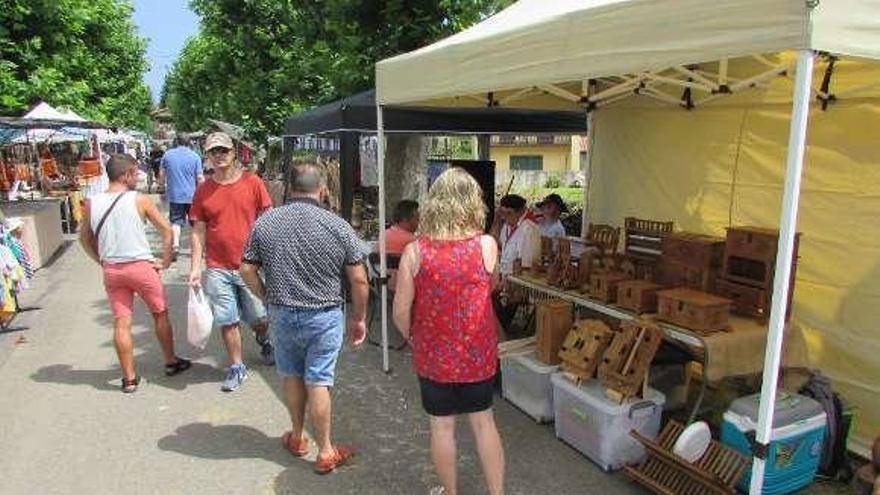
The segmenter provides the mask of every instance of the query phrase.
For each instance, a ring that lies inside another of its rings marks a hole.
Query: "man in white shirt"
[[[506,292],[506,277],[514,273],[515,264],[518,259],[522,268],[530,268],[537,261],[540,254],[541,234],[540,229],[533,216],[527,208],[527,202],[523,197],[516,195],[508,195],[501,198],[496,214],[505,221],[500,229],[499,238],[501,249],[500,271],[502,278],[501,291],[497,296],[495,302],[495,310],[502,330],[508,330],[517,310],[519,304],[509,299]]]
[[[554,193],[549,195],[541,202],[536,205],[541,209],[543,215],[543,219],[540,224],[541,235],[545,237],[555,238],[560,237],[564,237],[567,235],[564,227],[559,219],[561,214],[568,211],[567,206],[558,194]]]
[[[511,194],[501,198],[497,214],[503,218],[504,222],[499,234],[499,240],[501,247],[501,255],[500,270],[503,277],[514,273],[515,260],[520,260],[522,268],[530,268],[536,260],[540,253],[540,242],[541,232],[535,218],[527,208],[527,201],[519,195]]]

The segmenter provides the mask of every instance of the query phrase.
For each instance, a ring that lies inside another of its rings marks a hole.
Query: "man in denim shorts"
[[[213,133],[206,138],[205,148],[216,172],[196,190],[190,214],[194,223],[192,237],[192,262],[189,283],[196,288],[202,284],[202,251],[206,251],[207,270],[204,274],[204,288],[211,304],[215,324],[221,328],[230,363],[222,388],[226,392],[237,390],[247,377],[247,368],[243,362],[240,323],[246,322],[254,332],[266,365],[274,363],[272,348],[267,335],[266,311],[263,305],[246,286],[238,271],[247,238],[257,217],[271,207],[271,200],[261,179],[251,173],[242,171],[235,163],[235,150],[231,138],[223,133]]]
[[[331,404],[330,389],[334,384],[336,361],[343,342],[343,276],[348,279],[351,295],[348,326],[352,343],[357,346],[364,341],[366,334],[365,316],[368,287],[360,242],[349,224],[320,205],[321,194],[325,187],[322,172],[313,164],[298,164],[293,167],[290,188],[294,195],[292,204],[271,210],[257,220],[242,259],[241,275],[256,295],[267,301],[278,373],[282,377],[283,393],[293,428],[282,436],[283,446],[298,458],[309,454],[309,443],[303,434],[305,412],[308,407],[318,448],[315,470],[320,473],[328,473],[351,458],[353,451],[351,447],[331,443]],[[265,278],[265,285],[260,276],[261,269]]]

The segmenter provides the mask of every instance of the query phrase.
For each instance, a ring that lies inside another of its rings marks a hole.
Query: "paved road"
[[[379,371],[379,350],[370,346],[342,354],[335,400],[336,438],[355,444],[360,454],[355,464],[323,478],[311,472],[311,463],[291,457],[280,447],[279,438],[287,426],[285,411],[277,397],[277,379],[272,369],[254,363],[250,379],[242,390],[228,395],[220,392],[222,348],[217,335],[190,371],[178,377],[164,378],[158,348],[141,306],[136,314],[137,367],[149,382],[133,396],[118,392],[119,373],[111,339],[111,317],[104,299],[99,271],[74,244],[50,268],[39,271],[33,288],[24,295],[24,303],[42,306],[42,311],[23,314],[19,321],[29,330],[0,335],[0,494],[423,494],[437,481],[429,464],[427,423],[419,405],[417,387],[405,353],[393,353],[394,372],[389,376]],[[579,454],[554,438],[552,427],[537,425],[499,398],[497,410],[509,461],[509,492],[513,494],[582,494],[628,495],[642,492],[621,476],[604,474]],[[189,259],[185,258],[165,275],[176,333],[184,331],[186,291],[182,274]],[[460,457],[462,494],[484,494],[473,447],[464,428]],[[257,363],[257,347],[247,338],[246,361]]]

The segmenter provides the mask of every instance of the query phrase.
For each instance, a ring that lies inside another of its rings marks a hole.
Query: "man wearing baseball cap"
[[[260,300],[249,290],[238,271],[246,243],[257,217],[271,207],[272,203],[264,184],[256,175],[243,171],[237,166],[235,148],[229,135],[218,131],[207,137],[204,148],[215,173],[196,189],[190,214],[193,221],[192,246],[192,263],[189,281],[191,286],[200,287],[203,281],[202,254],[206,255],[204,278],[204,289],[211,303],[215,324],[221,327],[230,364],[221,390],[230,392],[238,389],[247,377],[247,368],[243,362],[240,324],[243,320],[254,332],[265,363],[274,364],[273,350],[268,337],[268,327],[265,308]]]
[[[543,201],[537,204],[543,214],[543,219],[539,225],[542,237],[549,237],[553,238],[566,236],[566,231],[559,218],[561,214],[568,211],[567,207],[561,197],[557,193],[553,193],[545,197]]]

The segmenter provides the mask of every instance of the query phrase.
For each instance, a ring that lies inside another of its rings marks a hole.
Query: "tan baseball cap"
[[[234,145],[230,136],[223,132],[216,132],[211,134],[206,138],[204,148],[207,151],[219,147],[229,149],[234,149]]]

